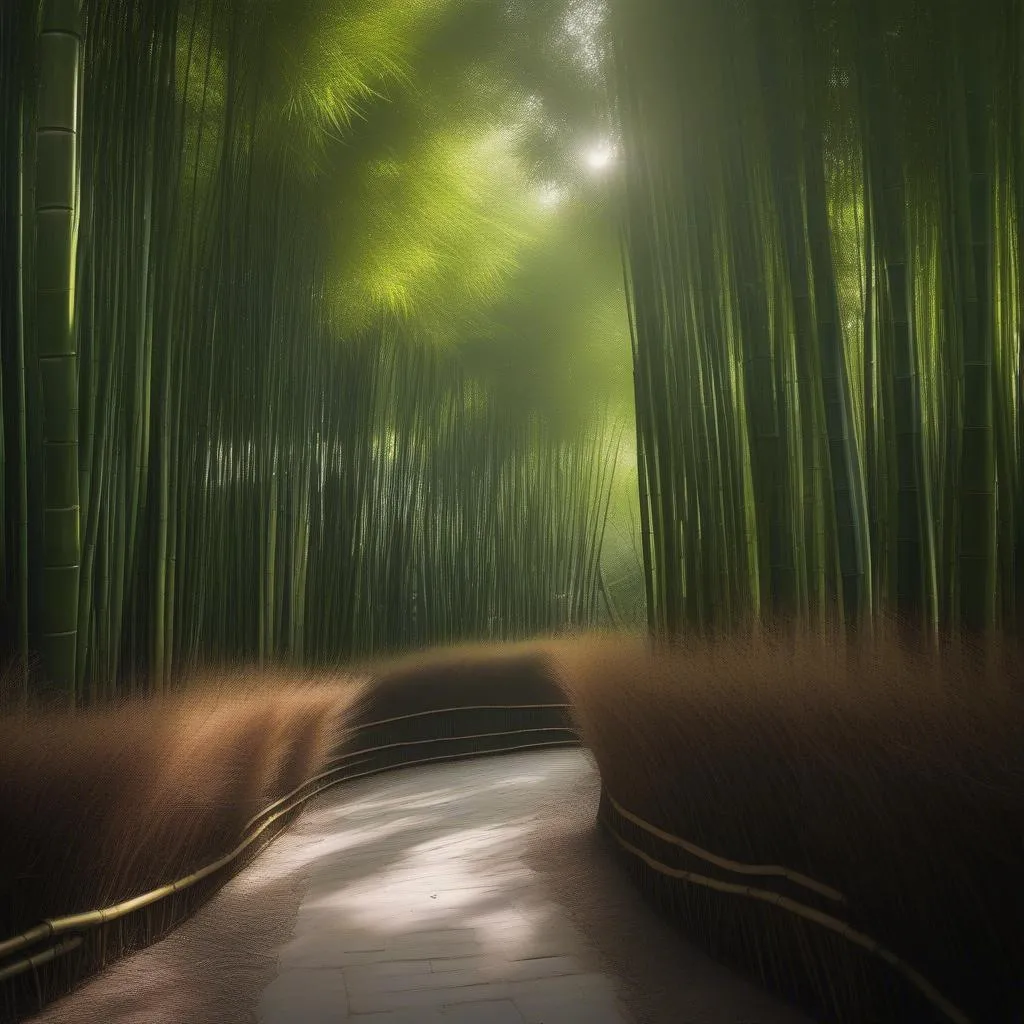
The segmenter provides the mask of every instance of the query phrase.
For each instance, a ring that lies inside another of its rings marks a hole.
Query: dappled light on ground
[[[544,1020],[567,1024],[693,1020],[713,1024],[755,1019],[761,1024],[801,1024],[802,1018],[707,958],[670,929],[638,898],[594,830],[598,788],[592,760],[582,750],[505,756],[404,771],[339,788],[319,798],[297,824],[169,938],[117,964],[36,1018],[37,1024],[91,1021],[118,1024],[250,1024],[258,1008],[260,1021],[413,1024],[516,1024]]]

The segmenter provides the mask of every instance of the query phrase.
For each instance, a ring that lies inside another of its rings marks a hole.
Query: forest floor
[[[648,907],[615,860],[610,844],[595,828],[600,778],[586,751],[517,754],[403,770],[337,788],[314,801],[295,825],[167,939],[114,965],[33,1019],[39,1024],[343,1024],[790,1024],[807,1024],[807,1019],[704,955]]]

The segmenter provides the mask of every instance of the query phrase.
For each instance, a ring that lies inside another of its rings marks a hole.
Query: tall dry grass
[[[225,854],[238,840],[248,819],[270,802],[292,790],[320,769],[338,738],[346,710],[359,695],[360,683],[311,679],[271,673],[255,676],[239,671],[198,676],[179,694],[69,716],[47,710],[0,718],[0,936],[7,937],[50,917],[103,907],[176,880]]]
[[[662,830],[737,862],[782,864],[846,895],[838,915],[910,963],[982,1024],[1005,1024],[1024,1006],[1024,891],[1018,883],[1024,867],[1024,659],[1020,645],[1000,640],[980,650],[949,644],[940,652],[885,628],[870,637],[780,631],[655,649],[643,638],[609,634],[499,646],[469,645],[361,667],[349,680],[312,680],[279,673],[207,672],[182,694],[69,717],[44,710],[0,719],[0,935],[10,935],[47,917],[106,905],[182,876],[228,851],[252,814],[321,770],[336,742],[368,755],[359,770],[502,749],[501,729],[515,742],[564,742],[571,737],[550,705],[569,702],[582,740],[594,753],[606,790],[628,811]],[[861,989],[879,981],[845,960],[845,940],[787,918],[785,910],[692,887],[688,890],[648,886],[716,956],[743,966],[832,1021],[918,1020],[911,1011],[885,1019]]]
[[[401,657],[367,664],[362,670],[374,680],[363,692],[353,710],[353,723],[367,722],[435,709],[479,706],[544,705],[567,700],[552,678],[546,640],[528,640],[520,642],[499,644],[470,642],[449,647],[416,651]]]
[[[0,717],[0,938],[6,938],[49,918],[104,907],[176,880],[212,862],[235,846],[252,815],[324,770],[338,750],[394,743],[397,749],[359,767],[380,770],[414,757],[460,756],[500,745],[486,737],[499,729],[522,730],[547,723],[486,714],[486,708],[520,704],[545,706],[561,699],[535,643],[503,646],[469,645],[362,665],[343,677],[320,677],[228,667],[197,673],[170,696],[135,700],[71,715],[48,704]],[[482,706],[478,716],[430,715],[436,711]],[[380,728],[370,723],[397,720]]]
[[[556,673],[571,699],[583,741],[596,757],[607,793],[645,821],[717,854],[747,863],[784,865],[846,894],[848,922],[897,953],[985,1024],[1019,1020],[1024,1002],[1024,662],[1020,645],[997,639],[983,649],[949,644],[941,652],[902,640],[897,629],[883,628],[874,636],[763,634],[715,642],[695,640],[656,651],[641,641],[599,635],[551,648]],[[685,924],[718,954],[754,969],[790,995],[807,993],[785,960],[805,956],[798,948],[774,949],[773,923],[787,912],[691,887]],[[843,977],[809,985],[834,994],[822,1000],[829,1019],[864,1021],[876,1018],[834,1012],[837,1004],[857,1005],[858,993],[842,994]],[[809,942],[833,941],[822,929],[809,928]],[[740,937],[753,920],[761,935]],[[662,901],[678,900],[659,882]]]

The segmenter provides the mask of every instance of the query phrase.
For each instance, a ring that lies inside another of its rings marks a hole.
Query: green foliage
[[[1020,351],[1022,144],[1020,105],[1022,12],[1016,0],[987,0],[983,4],[801,0],[764,5],[738,0],[639,0],[612,5],[617,107],[624,139],[627,239],[636,348],[641,504],[655,624],[671,633],[687,625],[715,627],[771,610],[818,622],[839,610],[849,619],[889,609],[928,629],[1018,622],[1024,552]]]
[[[586,203],[606,203],[569,171],[580,155],[565,132],[567,111],[583,111],[577,130],[592,138],[600,123],[593,68],[581,65],[568,75],[555,66],[575,41],[562,30],[567,8],[453,0],[302,0],[87,0],[76,310],[82,558],[74,675],[78,694],[99,701],[138,677],[163,687],[184,665],[207,657],[325,660],[466,636],[503,637],[595,621],[600,616],[600,558],[613,452],[602,417],[618,373],[569,374],[574,359],[557,351],[584,353],[595,330],[620,338],[615,289],[596,290],[583,271],[585,257],[559,265],[556,246],[590,248],[598,267],[617,268],[615,252],[582,222],[551,216],[537,197],[554,176]],[[18,451],[17,397],[28,402],[28,447],[4,474],[4,545],[17,538],[15,468],[27,469],[29,505],[39,510],[40,362],[33,351],[21,385],[6,374],[15,314],[4,292],[4,452]],[[42,611],[54,593],[40,574],[42,540],[35,536],[23,560],[3,560],[5,600],[31,581]],[[534,358],[539,375],[556,366],[558,386],[534,391],[502,387]],[[4,155],[4,267],[23,233],[7,211],[15,165]],[[33,116],[28,79],[2,94],[7,139],[21,98]],[[562,275],[562,287],[534,297],[534,259]],[[28,30],[5,12],[2,51],[9,60]],[[597,386],[609,393],[600,401],[576,399]],[[510,317],[521,303],[537,305],[536,315]],[[560,302],[573,316],[551,315]]]
[[[530,208],[528,180],[517,162],[513,136],[506,128],[467,124],[444,126],[424,112],[424,120],[432,126],[422,139],[410,139],[406,151],[366,162],[344,202],[331,205],[332,228],[338,240],[331,274],[338,290],[339,322],[345,329],[362,328],[383,314],[411,322],[440,339],[458,340],[467,320],[479,315],[502,291],[531,237],[535,213]]]

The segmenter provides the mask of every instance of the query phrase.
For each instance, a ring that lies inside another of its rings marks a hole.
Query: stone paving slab
[[[580,753],[568,751],[545,755],[543,773],[531,758],[508,756],[398,772],[322,803],[310,812],[306,830],[318,829],[332,838],[311,845],[306,888],[291,940],[279,951],[279,975],[263,994],[256,1013],[260,1024],[332,1024],[343,1021],[388,1024],[399,1021],[516,1024],[631,1024],[613,982],[601,971],[596,954],[562,908],[548,900],[523,855],[552,780],[581,768]]]

